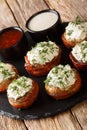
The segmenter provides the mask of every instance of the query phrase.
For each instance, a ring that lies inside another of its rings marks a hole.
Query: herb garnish
[[[78,25],[82,23],[80,22],[82,22],[78,16],[77,16],[74,22],[71,22],[75,25]]]
[[[67,35],[71,36],[70,35],[72,34],[73,30],[69,30],[67,33]]]

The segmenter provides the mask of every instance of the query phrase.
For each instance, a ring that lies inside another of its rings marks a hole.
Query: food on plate
[[[71,66],[67,64],[68,65],[63,66],[65,65],[58,64],[60,65],[53,67],[55,68],[52,68],[50,72],[49,72],[45,81],[45,87],[47,94],[54,98],[55,99],[63,99],[67,98],[71,96],[80,90],[81,84],[81,78],[77,70],[73,68],[71,68]]]
[[[13,107],[21,109],[22,108],[27,108],[33,104],[33,103],[37,98],[39,91],[39,87],[36,81],[33,80],[27,77],[23,76],[22,76],[17,79],[13,80],[11,84],[8,86],[7,93],[8,100],[9,102]]]
[[[28,72],[33,75],[36,76],[41,76],[45,75],[56,65],[60,63],[61,53],[62,51],[60,47],[53,42],[51,41],[47,41],[49,42],[44,41],[44,42],[37,43],[36,46],[29,51],[27,53],[25,57],[25,68],[27,71]]]
[[[71,52],[70,52],[69,56],[73,64],[77,69],[82,70],[87,70],[87,41],[82,41],[84,42],[81,42],[77,44],[73,47]]]
[[[7,63],[4,63],[0,61],[0,93],[3,92],[5,92],[6,91],[8,86],[12,81],[13,80],[17,78],[18,78],[18,72],[16,68],[16,67],[11,64]]]
[[[65,28],[65,31],[62,36],[62,40],[64,44],[67,48],[71,48],[75,46],[76,44],[77,43],[82,41],[87,40],[87,22],[83,21],[82,21],[77,17],[75,21],[73,22],[69,22],[68,26]]]

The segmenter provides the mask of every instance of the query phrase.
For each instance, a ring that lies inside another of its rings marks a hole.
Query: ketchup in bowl
[[[18,27],[8,27],[10,28],[3,29],[0,33],[0,53],[3,58],[8,59],[18,59],[20,57],[25,55],[27,51],[27,49],[28,47],[26,38],[22,29]]]
[[[16,44],[17,40],[18,42],[22,36],[22,33],[18,30],[12,30],[14,29],[7,31],[1,34],[0,39],[0,49],[3,49],[8,48]]]

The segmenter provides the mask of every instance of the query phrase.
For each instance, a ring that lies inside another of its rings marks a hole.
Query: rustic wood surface
[[[51,8],[55,9],[60,12],[62,20],[63,21],[70,21],[74,19],[77,15],[80,16],[81,19],[87,20],[87,0],[0,0],[0,30],[6,27],[18,25],[24,29],[25,30],[26,30],[25,25],[26,21],[32,14],[36,12],[44,9]],[[71,109],[67,111],[60,114],[56,115],[52,117],[35,120],[17,120],[3,116],[0,115],[0,130],[87,130],[87,100],[79,104],[78,104]]]

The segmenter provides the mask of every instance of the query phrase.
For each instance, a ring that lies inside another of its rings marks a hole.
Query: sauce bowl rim
[[[57,24],[61,22],[61,20],[59,12],[54,9],[44,9],[46,10],[42,10],[38,12],[37,12],[30,17],[26,22],[25,28],[26,27],[30,33],[36,33],[45,32],[51,29],[52,27],[53,29],[56,25]],[[29,22],[36,16],[39,14],[44,13],[45,12],[51,12],[55,13],[58,17],[57,21],[51,26],[46,29],[45,29],[38,31],[33,30],[28,27]]]
[[[16,43],[11,46],[7,48],[0,48],[0,51],[7,50],[8,50],[17,46],[18,44],[19,43],[20,43],[23,37],[24,33],[23,29],[21,27],[17,26],[13,26],[5,28],[0,31],[0,36],[6,32],[10,31],[11,30],[18,30],[21,34],[21,35],[20,39],[19,39],[15,42]]]

